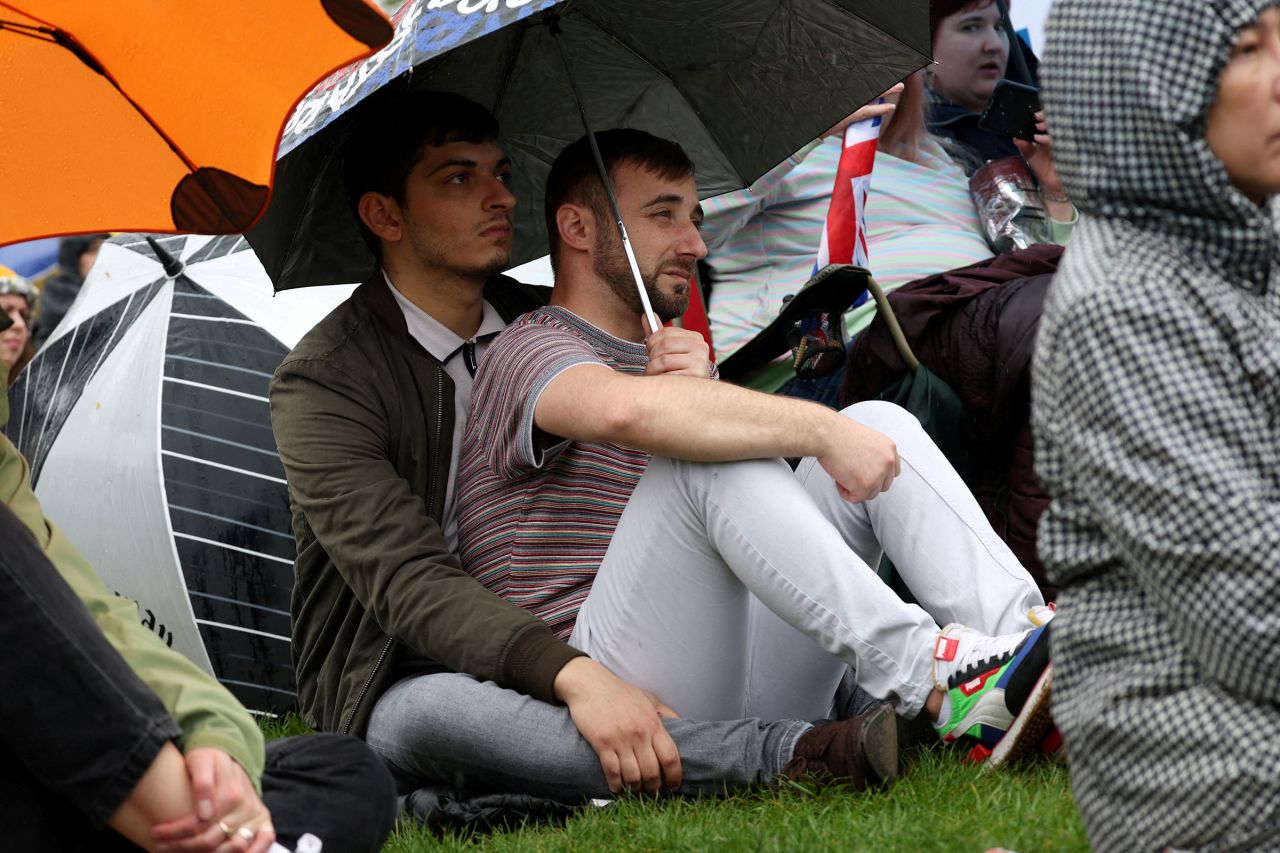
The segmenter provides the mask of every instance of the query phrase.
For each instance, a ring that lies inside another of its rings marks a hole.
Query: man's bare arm
[[[697,461],[726,461],[757,458],[815,456],[850,500],[866,500],[887,489],[900,469],[895,445],[888,438],[825,407],[797,399],[764,394],[724,383],[703,381],[683,375],[633,376],[616,372],[601,364],[584,364],[567,369],[550,382],[539,398],[533,415],[537,428],[551,435],[572,440],[615,443],[675,458]]]

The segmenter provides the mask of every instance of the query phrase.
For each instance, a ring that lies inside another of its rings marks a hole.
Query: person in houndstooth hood
[[[1280,233],[1274,193],[1280,190],[1280,6],[1268,0],[1054,0],[1041,79],[1061,180],[1083,217],[1048,298],[1034,366],[1033,409],[1038,473],[1054,499],[1040,526],[1040,553],[1053,581],[1062,584],[1054,641],[1054,716],[1065,738],[1074,793],[1093,844],[1100,850],[1276,848],[1280,842],[1280,609]]]

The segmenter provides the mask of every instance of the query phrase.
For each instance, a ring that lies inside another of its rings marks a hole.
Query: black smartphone
[[[1036,132],[1035,113],[1040,110],[1039,90],[1035,87],[1004,79],[996,84],[989,102],[978,121],[979,128],[995,133],[1021,138],[1032,141]]]

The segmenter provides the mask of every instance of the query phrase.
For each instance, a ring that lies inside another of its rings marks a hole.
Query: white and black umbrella
[[[46,513],[87,557],[112,590],[139,601],[143,624],[218,678],[251,710],[274,714],[295,704],[288,614],[294,553],[287,488],[271,429],[266,389],[272,372],[301,335],[350,293],[351,287],[315,288],[277,296],[256,257],[242,237],[155,236],[128,234],[108,241],[68,315],[10,391],[12,410],[7,433],[31,463],[33,485]]]

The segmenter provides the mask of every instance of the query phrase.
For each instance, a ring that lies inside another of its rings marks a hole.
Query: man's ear
[[[403,226],[400,208],[397,202],[390,196],[371,191],[364,194],[358,202],[357,209],[360,219],[376,236],[388,242],[398,242],[403,236]]]
[[[580,251],[586,251],[595,245],[595,230],[598,226],[591,211],[582,206],[566,202],[556,211],[556,221],[560,239],[562,245]]]

